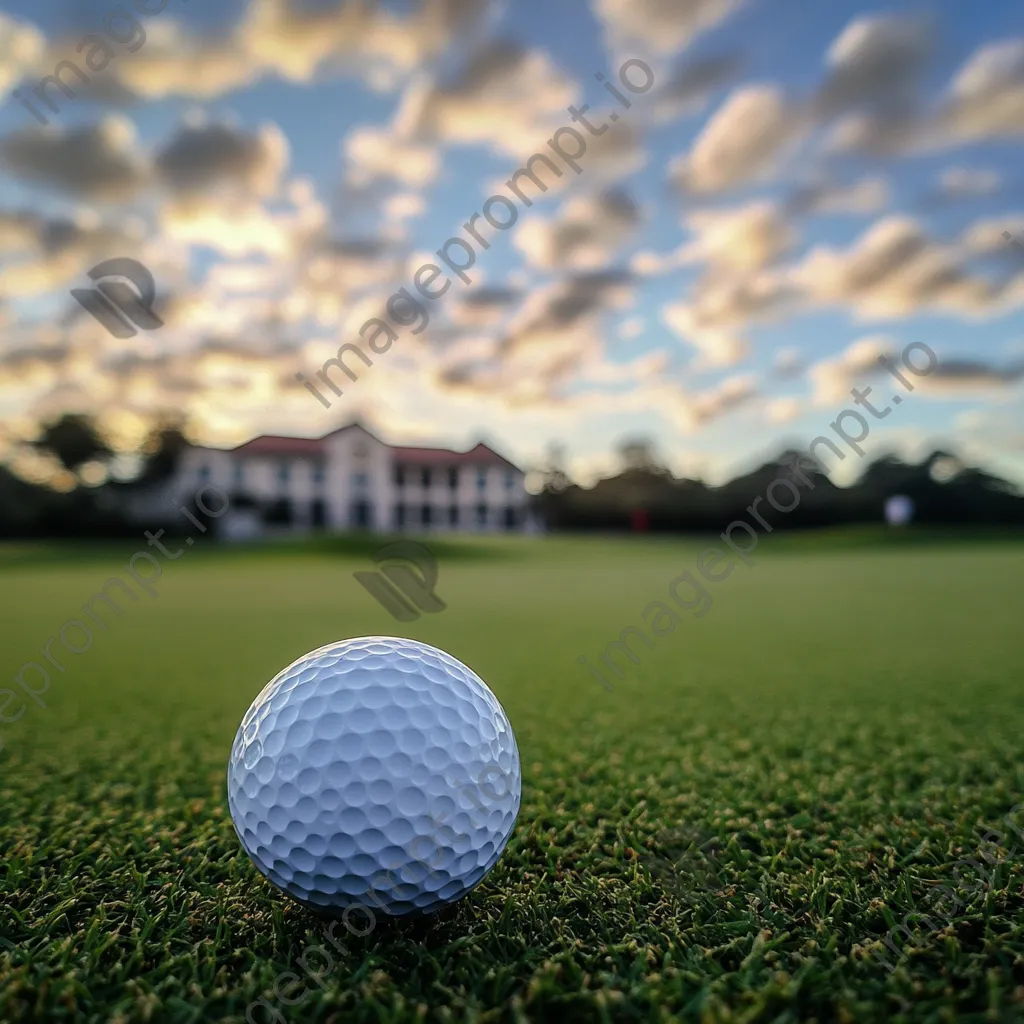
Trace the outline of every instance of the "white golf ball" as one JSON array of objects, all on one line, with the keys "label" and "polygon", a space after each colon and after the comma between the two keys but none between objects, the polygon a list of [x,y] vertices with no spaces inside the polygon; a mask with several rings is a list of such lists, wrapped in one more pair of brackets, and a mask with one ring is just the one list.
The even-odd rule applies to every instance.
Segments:
[{"label": "white golf ball", "polygon": [[280,672],[258,695],[243,718],[232,747],[227,776],[230,813],[241,844],[260,872],[279,889],[309,908],[336,914],[357,907],[393,915],[434,912],[468,894],[495,865],[513,830],[521,799],[521,766],[514,734],[505,712],[487,685],[468,667],[441,650],[413,640],[378,636],[345,640],[311,651]]}]

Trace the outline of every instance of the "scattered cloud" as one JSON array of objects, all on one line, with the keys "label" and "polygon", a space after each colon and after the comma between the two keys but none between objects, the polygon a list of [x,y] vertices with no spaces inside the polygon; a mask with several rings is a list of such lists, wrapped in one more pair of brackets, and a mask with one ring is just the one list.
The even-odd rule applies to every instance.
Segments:
[{"label": "scattered cloud", "polygon": [[[876,357],[900,348],[888,335],[871,334],[836,354],[832,323],[889,330],[920,315],[976,322],[990,351],[944,359],[919,390],[931,398],[1019,399],[1022,369],[990,355],[1015,351],[998,318],[1024,307],[1024,264],[1004,235],[1024,240],[1024,214],[996,207],[1015,185],[1001,145],[1024,137],[1024,38],[991,38],[940,67],[954,41],[936,31],[938,22],[899,14],[857,16],[798,74],[766,71],[765,51],[724,49],[710,33],[747,7],[738,0],[591,0],[612,60],[641,56],[656,69],[656,86],[625,115],[567,53],[563,40],[512,32],[518,9],[481,0],[258,0],[231,23],[200,33],[189,13],[144,19],[145,45],[125,46],[77,92],[75,115],[43,129],[13,99],[8,105],[27,125],[0,137],[0,167],[10,191],[0,214],[0,401],[22,420],[75,405],[141,418],[153,408],[179,408],[217,437],[239,437],[274,422],[304,432],[315,412],[293,375],[335,354],[436,249],[437,224],[462,223],[480,194],[507,193],[506,180],[568,120],[567,106],[592,100],[587,119],[607,130],[585,138],[582,175],[565,171],[521,218],[502,252],[478,253],[474,284],[430,307],[430,329],[395,346],[386,372],[360,381],[361,402],[426,437],[435,421],[459,425],[494,413],[511,432],[521,410],[555,429],[614,416],[658,416],[670,431],[690,434],[737,416],[762,429],[791,422],[816,405],[832,407],[881,370]],[[242,125],[221,113],[190,113],[168,132],[164,99],[213,102],[255,86],[313,100],[321,83],[340,82],[367,106],[326,141],[341,160],[311,181],[294,175],[293,160],[309,158],[300,115],[281,104],[278,124]],[[131,252],[156,272],[166,327],[124,343],[108,337],[66,294],[90,265]],[[31,25],[0,14],[0,94],[35,83],[61,60],[83,61],[74,39],[48,38]],[[672,189],[661,195],[639,171],[666,157]],[[758,351],[763,327],[781,323],[794,343]],[[749,369],[754,358],[768,390],[806,382],[808,396],[765,394]],[[800,317],[827,312],[830,327],[821,337],[804,335]],[[986,216],[965,225],[953,204],[971,200]],[[710,388],[674,379],[715,371]],[[454,194],[472,197],[461,210],[437,209]]]},{"label": "scattered cloud", "polygon": [[0,99],[42,61],[45,50],[45,37],[35,26],[11,17],[0,12]]},{"label": "scattered cloud", "polygon": [[405,92],[394,125],[400,137],[420,143],[483,145],[514,157],[533,153],[566,119],[566,107],[578,99],[579,87],[560,70],[546,53],[502,41],[493,41],[476,51],[458,76],[444,83],[426,77],[413,81]]},{"label": "scattered cloud", "polygon": [[949,200],[971,199],[997,194],[1002,184],[1002,178],[997,172],[979,168],[951,167],[946,169],[940,174],[937,184],[936,192],[939,197]]},{"label": "scattered cloud", "polygon": [[730,84],[738,77],[744,66],[744,59],[737,53],[727,53],[707,57],[690,59],[679,65],[672,73],[667,83],[653,95],[655,118],[660,121],[670,121],[686,115],[697,113],[705,107],[713,93]]},{"label": "scattered cloud", "polygon": [[942,120],[946,133],[961,142],[988,139],[1012,139],[1024,136],[1024,38],[1006,40],[980,47],[958,72],[951,85],[942,112]]},{"label": "scattered cloud", "polygon": [[594,13],[604,25],[610,49],[616,53],[630,51],[638,47],[649,53],[664,55],[675,53],[683,49],[698,35],[717,26],[739,7],[739,0],[593,0]]},{"label": "scattered cloud", "polygon": [[628,240],[641,221],[641,211],[629,194],[621,190],[610,190],[594,196],[577,196],[567,201],[551,221],[547,221],[537,215],[527,219],[515,235],[515,243],[531,264],[542,269],[595,270],[609,264],[622,244]]},{"label": "scattered cloud", "polygon": [[185,197],[196,196],[227,187],[233,192],[244,195],[267,196],[275,192],[288,162],[289,148],[285,137],[277,126],[268,125],[251,134],[228,124],[197,121],[182,126],[177,132],[156,154],[155,167],[161,182],[175,195]]},{"label": "scattered cloud", "polygon": [[671,178],[682,191],[693,193],[715,193],[768,178],[777,170],[784,155],[803,135],[807,126],[804,114],[789,103],[780,88],[770,85],[744,86],[733,92],[705,126],[689,153],[676,159],[670,167]]},{"label": "scattered cloud", "polygon": [[866,105],[879,105],[885,108],[904,108],[916,104],[922,75],[933,52],[932,27],[924,20],[898,15],[879,15],[855,18],[843,30],[826,53],[827,74],[816,99],[819,116],[824,117]]},{"label": "scattered cloud", "polygon": [[904,318],[920,311],[933,310],[973,318],[997,311],[1008,297],[1005,284],[973,274],[957,245],[942,244],[929,238],[923,226],[911,217],[893,215],[874,223],[845,251],[825,246],[815,247],[794,271],[794,280],[811,301],[822,305],[845,306],[859,319]]},{"label": "scattered cloud", "polygon": [[826,180],[820,180],[801,186],[790,198],[787,204],[788,212],[795,216],[806,215],[840,215],[857,216],[878,213],[888,205],[891,197],[889,183],[883,176],[861,178],[849,184],[830,183]]},{"label": "scattered cloud", "polygon": [[760,200],[732,209],[697,211],[684,217],[685,226],[696,236],[696,241],[683,249],[679,259],[684,263],[699,261],[724,270],[743,272],[760,270],[776,263],[793,248],[798,236],[795,225],[782,208],[768,200]]},{"label": "scattered cloud", "polygon": [[13,177],[36,186],[42,186],[80,198],[104,201],[128,201],[151,181],[151,167],[139,147],[134,125],[123,117],[111,116],[89,127],[66,129],[31,125],[0,138],[0,167]]}]

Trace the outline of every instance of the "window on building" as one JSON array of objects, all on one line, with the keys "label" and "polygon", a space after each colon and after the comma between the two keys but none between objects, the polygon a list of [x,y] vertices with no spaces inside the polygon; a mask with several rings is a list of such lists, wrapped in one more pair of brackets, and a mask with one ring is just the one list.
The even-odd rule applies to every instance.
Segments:
[{"label": "window on building", "polygon": [[396,503],[394,510],[395,525],[398,527],[404,527],[406,523],[406,507],[404,503]]},{"label": "window on building", "polygon": [[515,485],[516,476],[513,470],[508,470],[505,474],[505,486],[506,490],[512,490]]},{"label": "window on building", "polygon": [[511,530],[516,528],[518,518],[516,508],[509,506],[504,509],[504,516],[503,516],[505,528]]},{"label": "window on building", "polygon": [[396,465],[394,473],[394,482],[397,487],[401,487],[404,486],[405,480],[405,476],[404,467]]},{"label": "window on building", "polygon": [[449,524],[452,526],[458,526],[459,522],[459,509],[457,505],[452,505],[449,510]]},{"label": "window on building", "polygon": [[456,490],[458,486],[459,478],[458,468],[453,467],[448,470],[448,482],[451,490]]},{"label": "window on building", "polygon": [[429,487],[431,484],[431,470],[428,468],[423,468],[421,472],[421,481],[423,487]]},{"label": "window on building", "polygon": [[486,488],[487,476],[486,469],[480,467],[477,471],[477,475],[476,482],[478,491],[484,491]]},{"label": "window on building", "polygon": [[244,483],[244,464],[241,462],[236,462],[233,467],[233,481],[236,486],[242,486]]},{"label": "window on building", "polygon": [[291,526],[294,522],[293,508],[291,502],[288,498],[281,498],[270,503],[263,511],[263,520],[267,525],[284,526]]},{"label": "window on building", "polygon": [[487,525],[488,511],[487,505],[485,503],[481,503],[476,506],[476,525],[483,526]]},{"label": "window on building", "polygon": [[278,464],[277,473],[277,478],[279,483],[286,484],[290,481],[290,473],[291,467],[289,462],[282,462]]},{"label": "window on building", "polygon": [[312,478],[314,485],[323,485],[325,481],[325,466],[321,463],[317,463],[313,465]]},{"label": "window on building", "polygon": [[369,478],[367,473],[363,472],[353,472],[351,475],[351,485],[354,490],[364,490],[368,486]]},{"label": "window on building", "polygon": [[422,525],[427,526],[431,525],[432,521],[432,507],[430,504],[424,503],[421,512],[421,521]]}]

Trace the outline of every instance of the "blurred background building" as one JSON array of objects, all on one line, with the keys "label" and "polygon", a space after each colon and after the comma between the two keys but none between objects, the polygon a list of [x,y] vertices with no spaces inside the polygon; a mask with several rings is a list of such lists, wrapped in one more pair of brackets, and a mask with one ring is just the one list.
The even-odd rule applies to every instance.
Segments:
[{"label": "blurred background building", "polygon": [[529,512],[523,472],[482,443],[463,453],[439,448],[389,446],[357,423],[319,438],[263,436],[228,450],[189,445],[167,478],[130,494],[131,516],[142,527],[167,517],[167,506],[210,491],[205,501],[215,510],[223,535],[235,539],[323,530],[359,529],[381,532],[518,532],[527,529]]}]

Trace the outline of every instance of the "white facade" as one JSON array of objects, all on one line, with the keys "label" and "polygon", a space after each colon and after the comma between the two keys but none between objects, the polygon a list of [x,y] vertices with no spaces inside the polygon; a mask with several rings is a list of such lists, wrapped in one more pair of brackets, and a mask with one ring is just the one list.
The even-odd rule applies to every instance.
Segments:
[{"label": "white facade", "polygon": [[[481,443],[468,452],[388,446],[360,425],[352,425],[318,439],[261,436],[232,450],[192,447],[183,453],[174,476],[148,495],[136,512],[143,517],[179,504],[187,507],[198,504],[200,517],[204,504],[217,514],[220,535],[240,539],[268,533],[293,533],[314,530],[366,529],[382,533],[444,531],[475,532],[528,532],[536,527],[530,520],[524,472]],[[223,494],[228,497],[227,513],[221,513]]]}]

